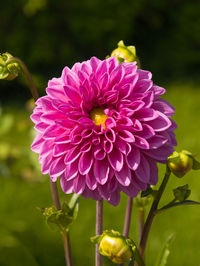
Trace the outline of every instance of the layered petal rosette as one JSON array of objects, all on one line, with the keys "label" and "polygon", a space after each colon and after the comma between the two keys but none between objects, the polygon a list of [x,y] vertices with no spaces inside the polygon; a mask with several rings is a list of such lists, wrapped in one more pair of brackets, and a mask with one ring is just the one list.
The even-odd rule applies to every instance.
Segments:
[{"label": "layered petal rosette", "polygon": [[80,63],[76,63],[71,69],[65,67],[60,78],[54,78],[49,81],[46,91],[47,95],[38,99],[31,118],[38,133],[32,145],[32,150],[39,154],[39,161],[42,166],[42,174],[49,174],[53,183],[59,176],[63,191],[68,194],[74,192],[97,200],[102,198],[116,206],[120,201],[120,190],[132,197],[136,196],[140,190],[144,190],[150,185],[156,185],[158,176],[157,162],[165,163],[167,158],[173,151],[173,147],[176,143],[174,132],[176,125],[170,118],[174,113],[174,108],[160,96],[165,93],[165,89],[153,84],[151,72],[138,69],[136,63],[123,63],[119,64],[116,58],[112,57],[102,61],[92,56],[90,60]]}]

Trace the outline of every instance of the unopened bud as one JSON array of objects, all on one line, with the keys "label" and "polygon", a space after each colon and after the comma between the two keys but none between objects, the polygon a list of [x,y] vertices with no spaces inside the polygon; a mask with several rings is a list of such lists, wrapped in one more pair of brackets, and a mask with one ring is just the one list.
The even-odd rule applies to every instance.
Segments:
[{"label": "unopened bud", "polygon": [[11,80],[15,79],[19,74],[20,72],[20,67],[18,63],[17,62],[13,62],[9,63],[9,59],[13,57],[12,55],[6,52],[7,53],[0,54],[0,79]]},{"label": "unopened bud", "polygon": [[134,198],[134,202],[135,206],[139,208],[143,208],[148,205],[151,201],[152,199],[151,195],[153,196],[156,191],[154,191],[150,186],[146,191],[142,191],[140,196],[140,194],[136,195],[138,196]]},{"label": "unopened bud", "polygon": [[124,42],[121,40],[118,44],[118,48],[117,48],[111,53],[111,57],[116,57],[118,59],[119,63],[126,62],[131,62],[136,61],[138,65],[139,68],[140,66],[140,65],[138,57],[136,55],[136,51],[135,46],[125,46]]},{"label": "unopened bud", "polygon": [[126,238],[118,232],[113,230],[108,231],[107,229],[101,236],[92,238],[92,242],[100,244],[99,245],[99,253],[104,256],[108,257],[113,263],[119,264],[127,262],[133,257],[133,250],[135,245],[131,239],[127,238]]},{"label": "unopened bud", "polygon": [[189,190],[188,188],[188,184],[186,184],[186,185],[178,187],[175,189],[173,191],[175,199],[181,202],[187,199],[189,196],[191,192],[190,188]]},{"label": "unopened bud", "polygon": [[193,161],[192,154],[188,152],[183,150],[184,151],[178,152],[175,151],[171,156],[169,156],[167,161],[169,169],[178,177],[180,178],[182,177],[188,172],[192,169],[193,165]]}]

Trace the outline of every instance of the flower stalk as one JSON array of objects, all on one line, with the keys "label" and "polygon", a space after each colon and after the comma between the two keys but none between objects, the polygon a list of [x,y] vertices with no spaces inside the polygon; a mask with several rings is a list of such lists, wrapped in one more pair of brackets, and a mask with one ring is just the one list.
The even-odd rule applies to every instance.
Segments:
[{"label": "flower stalk", "polygon": [[24,73],[28,81],[30,90],[33,97],[35,101],[38,99],[39,95],[38,93],[35,85],[31,75],[27,67],[24,62],[20,59],[16,57],[12,57],[10,58],[6,61],[7,65],[9,62],[10,64],[13,63],[18,63],[22,69],[24,71],[21,73]]},{"label": "flower stalk", "polygon": [[[98,236],[102,234],[103,228],[103,200],[101,199],[102,200],[97,200],[96,203],[96,236]],[[99,250],[99,244],[96,244],[95,259],[95,266],[102,266],[102,256],[100,254],[98,248]]]},{"label": "flower stalk", "polygon": [[144,227],[144,220],[145,212],[144,207],[140,207],[139,210],[139,244],[141,242],[143,229]]},{"label": "flower stalk", "polygon": [[126,237],[130,236],[129,235],[130,227],[131,219],[132,211],[133,199],[132,197],[128,197],[127,201],[126,212],[124,224],[123,235]]},{"label": "flower stalk", "polygon": [[171,172],[167,165],[166,168],[166,172],[163,180],[155,197],[153,202],[149,213],[145,223],[139,247],[139,250],[142,258],[144,258],[144,254],[148,237],[151,226],[154,218],[156,214],[157,208],[161,197],[167,184],[171,173]]},{"label": "flower stalk", "polygon": [[[69,230],[67,229],[66,231],[62,232],[63,238],[64,248],[66,264],[67,266],[71,266],[73,265],[72,263],[71,248],[69,234]],[[54,182],[50,181],[51,189],[52,196],[53,202],[55,206],[58,210],[61,210],[61,205],[60,203],[58,191],[56,182]]]}]

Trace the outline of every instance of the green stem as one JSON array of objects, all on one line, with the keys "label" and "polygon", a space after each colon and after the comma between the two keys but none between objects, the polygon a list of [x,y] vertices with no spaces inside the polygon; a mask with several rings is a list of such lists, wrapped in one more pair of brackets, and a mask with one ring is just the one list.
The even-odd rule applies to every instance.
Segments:
[{"label": "green stem", "polygon": [[[96,236],[101,235],[103,230],[102,231],[103,227],[103,199],[99,200],[97,200],[96,203]],[[102,256],[100,254],[98,250],[99,246],[100,245],[96,244],[95,259],[95,266],[102,266]]]},{"label": "green stem", "polygon": [[144,207],[140,207],[139,210],[139,244],[141,242],[142,236],[144,225],[144,218],[145,214]]},{"label": "green stem", "polygon": [[66,232],[63,232],[63,239],[64,245],[65,257],[66,265],[69,266],[73,266],[72,261],[71,247],[70,243],[69,230],[66,230]]},{"label": "green stem", "polygon": [[173,205],[176,201],[176,199],[173,199],[172,201],[165,205],[161,208],[156,210],[156,214],[166,209],[167,209]]},{"label": "green stem", "polygon": [[139,248],[140,252],[142,258],[144,258],[144,254],[148,237],[151,226],[156,213],[157,208],[161,197],[163,193],[169,179],[171,172],[167,166],[166,167],[166,172],[163,180],[155,197],[153,202],[149,213],[145,223]]},{"label": "green stem", "polygon": [[[130,236],[129,235],[130,228],[131,218],[132,212],[133,198],[128,196],[126,208],[125,220],[124,221],[123,235],[126,237]],[[121,264],[118,266],[122,266],[125,264]]]},{"label": "green stem", "polygon": [[6,61],[7,65],[9,63],[18,63],[22,69],[28,81],[30,90],[33,97],[35,101],[37,100],[39,96],[35,85],[31,75],[28,69],[22,60],[16,57],[12,57],[10,58]]},{"label": "green stem", "polygon": [[134,254],[135,255],[135,259],[137,263],[138,266],[145,266],[144,260],[143,259],[141,255],[140,254],[140,253],[136,247]]},{"label": "green stem", "polygon": [[128,197],[127,201],[126,212],[124,224],[123,235],[126,237],[128,237],[130,229],[131,217],[132,213],[132,209],[133,199],[132,197]]},{"label": "green stem", "polygon": [[[74,265],[72,263],[71,249],[69,237],[69,230],[65,230],[67,231],[62,233],[63,237],[64,249],[65,254],[66,266],[70,266]],[[53,202],[55,206],[58,210],[61,210],[61,205],[60,203],[58,191],[56,182],[54,182],[50,181],[52,196]]]}]

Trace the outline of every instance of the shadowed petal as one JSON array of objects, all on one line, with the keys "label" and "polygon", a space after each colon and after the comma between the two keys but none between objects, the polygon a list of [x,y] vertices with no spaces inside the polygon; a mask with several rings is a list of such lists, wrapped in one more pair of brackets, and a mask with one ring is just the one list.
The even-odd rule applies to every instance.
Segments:
[{"label": "shadowed petal", "polygon": [[138,148],[134,146],[132,146],[132,148],[127,157],[126,156],[127,162],[127,163],[130,169],[132,170],[136,170],[138,167],[140,163],[140,152]]},{"label": "shadowed petal", "polygon": [[109,165],[106,159],[102,159],[104,160],[95,160],[94,163],[94,175],[99,184],[103,185],[104,184],[107,182],[109,173]]},{"label": "shadowed petal", "polygon": [[129,186],[131,181],[131,172],[128,166],[126,166],[128,165],[124,163],[123,167],[118,173],[116,170],[115,175],[119,183],[124,186]]},{"label": "shadowed petal", "polygon": [[115,148],[112,149],[114,150],[110,151],[112,152],[108,154],[108,159],[112,167],[115,171],[120,171],[122,169],[123,165],[123,156],[121,152]]},{"label": "shadowed petal", "polygon": [[82,155],[80,157],[79,162],[79,166],[78,166],[80,174],[85,175],[90,171],[93,161],[92,152],[90,151],[91,152],[86,152],[82,153]]},{"label": "shadowed petal", "polygon": [[150,167],[148,162],[145,156],[141,154],[140,155],[140,163],[139,165],[135,171],[135,173],[139,180],[141,180],[143,182],[148,183],[150,178]]}]

